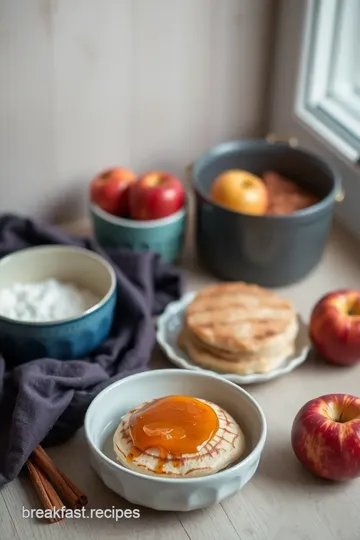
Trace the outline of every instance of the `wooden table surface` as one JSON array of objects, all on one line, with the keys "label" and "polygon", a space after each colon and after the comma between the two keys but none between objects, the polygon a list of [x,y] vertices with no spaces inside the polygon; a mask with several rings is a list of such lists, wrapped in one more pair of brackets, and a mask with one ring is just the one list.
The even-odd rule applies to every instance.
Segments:
[{"label": "wooden table surface", "polygon": [[[35,519],[22,518],[22,508],[36,508],[39,504],[26,478],[17,479],[0,491],[0,540],[93,540],[125,538],[131,540],[360,540],[360,480],[347,483],[334,484],[313,478],[297,463],[290,446],[290,430],[296,412],[310,398],[333,392],[360,394],[360,365],[354,368],[335,368],[317,362],[310,356],[307,362],[292,373],[267,383],[246,387],[263,408],[268,422],[268,437],[259,469],[250,483],[234,497],[210,509],[188,513],[161,513],[141,508],[139,518],[115,520],[102,518],[66,519],[50,526]],[[360,286],[360,255],[357,243],[338,228],[334,228],[323,260],[316,270],[302,282],[278,291],[290,298],[306,321],[316,300],[324,293],[336,288]],[[89,508],[132,508],[131,505],[107,489],[90,467],[82,429],[69,443],[49,450],[56,463],[89,495]],[[188,280],[188,290],[196,290],[213,279],[197,269],[192,257],[188,254],[183,261]],[[152,360],[152,366],[156,368],[171,366],[156,348]]]}]

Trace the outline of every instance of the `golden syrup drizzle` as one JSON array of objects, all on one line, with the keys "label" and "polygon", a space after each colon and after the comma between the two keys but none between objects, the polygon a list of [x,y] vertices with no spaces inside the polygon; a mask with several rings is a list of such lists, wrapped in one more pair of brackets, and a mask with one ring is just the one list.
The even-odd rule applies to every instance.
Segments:
[{"label": "golden syrup drizzle", "polygon": [[165,464],[171,455],[171,461],[174,467],[178,468],[181,463],[181,455],[186,454],[194,454],[211,439],[218,429],[219,423],[218,416],[212,407],[192,397],[175,395],[157,399],[145,405],[131,414],[129,420],[129,430],[134,447],[126,459],[130,462],[147,450],[156,448],[160,452],[158,463],[155,469],[155,473],[162,474]]}]

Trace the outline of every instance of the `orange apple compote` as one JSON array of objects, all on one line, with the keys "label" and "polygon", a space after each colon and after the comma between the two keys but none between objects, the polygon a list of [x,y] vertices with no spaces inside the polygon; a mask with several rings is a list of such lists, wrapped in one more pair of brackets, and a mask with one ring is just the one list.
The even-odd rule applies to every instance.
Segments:
[{"label": "orange apple compote", "polygon": [[[192,397],[177,395],[157,399],[147,404],[132,413],[129,420],[129,431],[135,448],[133,452],[143,452],[150,448],[158,448],[164,456],[168,454],[175,456],[195,453],[212,438],[218,429],[219,423],[217,414],[210,406],[203,402]],[[132,454],[129,459],[133,458]]]}]

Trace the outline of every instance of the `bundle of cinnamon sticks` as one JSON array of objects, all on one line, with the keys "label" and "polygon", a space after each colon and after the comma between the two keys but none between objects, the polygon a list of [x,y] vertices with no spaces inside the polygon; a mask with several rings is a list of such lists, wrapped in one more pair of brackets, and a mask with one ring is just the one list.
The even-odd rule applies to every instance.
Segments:
[{"label": "bundle of cinnamon sticks", "polygon": [[64,518],[66,513],[60,510],[66,508],[70,508],[76,510],[83,508],[87,505],[88,500],[85,494],[81,492],[79,488],[73,484],[69,478],[58,468],[54,462],[41,446],[37,446],[26,463],[26,465],[30,480],[42,504],[44,510],[44,514],[49,523],[53,523],[57,522]]}]

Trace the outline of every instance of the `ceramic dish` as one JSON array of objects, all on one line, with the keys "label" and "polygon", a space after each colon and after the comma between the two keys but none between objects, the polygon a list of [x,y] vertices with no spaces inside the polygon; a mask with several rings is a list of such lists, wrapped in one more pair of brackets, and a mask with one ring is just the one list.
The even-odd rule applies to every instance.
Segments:
[{"label": "ceramic dish", "polygon": [[[211,506],[231,496],[241,489],[255,475],[266,439],[267,429],[265,417],[259,405],[246,391],[236,385],[209,373],[171,369],[167,370],[156,370],[130,376],[111,385],[101,392],[91,403],[85,416],[85,433],[90,452],[92,465],[106,486],[133,504],[139,505],[162,511],[188,511]],[[246,443],[245,453],[241,460],[221,472],[206,476],[182,479],[151,476],[136,472],[121,465],[116,459],[112,442],[113,435],[123,415],[142,402],[174,394],[180,394],[205,399],[217,404],[233,416],[244,432]]]},{"label": "ceramic dish", "polygon": [[[277,140],[277,135],[271,135],[264,139],[237,140],[223,142],[211,148],[197,159],[192,166],[190,179],[195,196],[195,220],[197,224],[194,242],[199,262],[213,275],[222,281],[240,281],[256,283],[264,287],[283,287],[304,278],[321,260],[330,230],[334,212],[335,201],[343,198],[340,177],[331,164],[297,145],[297,141],[290,139],[288,143]],[[285,215],[251,215],[233,211],[213,201],[209,195],[211,186],[217,176],[230,169],[241,169],[261,177],[267,171],[273,171],[296,182],[299,186],[321,198],[319,202],[307,208]]]},{"label": "ceramic dish", "polygon": [[[157,342],[172,363],[181,368],[190,370],[201,371],[211,371],[201,367],[192,362],[188,355],[177,345],[177,339],[180,331],[183,325],[184,312],[187,306],[195,297],[195,293],[189,293],[180,300],[169,304],[163,314],[158,318],[157,327]],[[300,316],[298,314],[299,329],[298,338],[297,336],[295,354],[291,356],[278,368],[268,373],[260,374],[242,375],[216,372],[220,377],[238,384],[251,384],[269,381],[274,378],[284,375],[292,371],[306,360],[310,345],[308,335],[307,328]]]},{"label": "ceramic dish", "polygon": [[30,322],[20,321],[0,316],[0,348],[6,359],[12,363],[23,363],[37,358],[46,357],[61,359],[81,358],[97,347],[109,334],[113,320],[116,301],[116,275],[110,264],[102,257],[87,249],[63,245],[49,245],[45,246],[27,248],[7,256],[0,260],[0,287],[5,288],[17,283],[33,283],[52,278],[65,282],[70,282],[93,292],[99,300],[80,316],[52,322]]},{"label": "ceramic dish", "polygon": [[187,215],[187,210],[185,206],[173,214],[167,217],[153,220],[138,221],[114,216],[104,211],[95,204],[90,204],[90,214],[94,235],[98,243],[106,249],[112,248],[119,249],[139,250],[143,251],[150,250],[159,253],[164,260],[168,262],[173,262],[179,259],[182,253],[186,231]]}]

